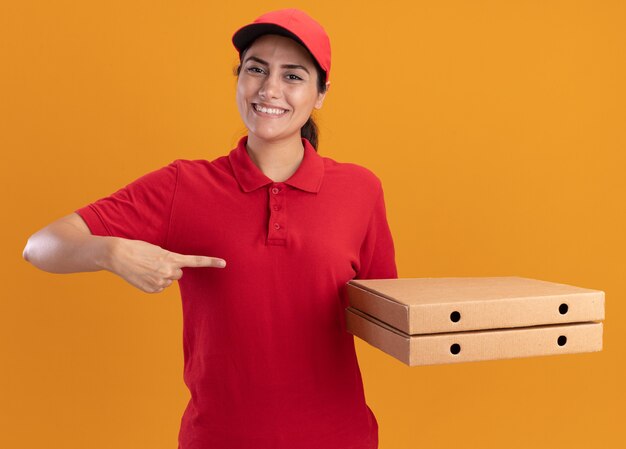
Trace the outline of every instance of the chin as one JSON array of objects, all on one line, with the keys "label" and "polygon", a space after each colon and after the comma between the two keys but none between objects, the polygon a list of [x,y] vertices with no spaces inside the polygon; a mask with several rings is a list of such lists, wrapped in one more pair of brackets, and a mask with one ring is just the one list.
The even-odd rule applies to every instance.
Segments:
[{"label": "chin", "polygon": [[287,135],[284,133],[279,131],[275,131],[264,129],[252,129],[248,128],[249,135],[254,135],[258,139],[266,141],[274,141],[284,139]]},{"label": "chin", "polygon": [[293,126],[286,127],[282,124],[275,124],[277,125],[255,122],[246,123],[246,127],[249,135],[253,135],[258,139],[270,142],[275,141],[289,139],[296,135],[299,139],[301,127],[295,127],[291,124]]}]

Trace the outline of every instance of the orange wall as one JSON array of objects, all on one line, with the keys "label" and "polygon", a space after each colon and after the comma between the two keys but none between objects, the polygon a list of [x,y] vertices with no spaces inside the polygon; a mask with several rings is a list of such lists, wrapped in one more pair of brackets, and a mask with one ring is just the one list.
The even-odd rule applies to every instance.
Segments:
[{"label": "orange wall", "polygon": [[177,158],[211,159],[227,153],[245,131],[234,100],[236,54],[229,40],[234,29],[268,10],[291,6],[302,7],[325,25],[333,44],[332,86],[318,118],[322,132],[320,154],[369,167],[382,178],[401,277],[490,276],[518,275],[606,291],[604,351],[595,353],[409,368],[361,341],[356,341],[368,401],[379,420],[381,449],[428,448],[614,448],[623,438],[625,354],[626,237],[625,114],[626,3],[622,1],[386,1],[365,5],[362,1],[237,2],[118,0],[95,2],[6,1],[0,8],[0,142],[4,175],[0,178],[6,214],[2,221],[4,292],[0,307],[0,448],[173,449],[188,394],[182,380],[182,328],[179,292],[176,285],[159,295],[147,295],[107,272],[55,275],[37,270],[20,257],[27,238],[46,224]]}]

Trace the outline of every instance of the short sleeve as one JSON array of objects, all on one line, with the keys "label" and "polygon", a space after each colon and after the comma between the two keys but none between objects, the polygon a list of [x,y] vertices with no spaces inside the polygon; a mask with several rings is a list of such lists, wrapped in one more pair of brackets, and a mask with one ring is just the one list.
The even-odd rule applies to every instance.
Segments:
[{"label": "short sleeve", "polygon": [[384,194],[381,186],[379,192],[373,211],[370,218],[366,234],[361,246],[360,253],[360,267],[354,279],[382,279],[397,278],[397,270],[395,260],[395,250],[392,235],[388,224],[384,199]]},{"label": "short sleeve", "polygon": [[178,161],[174,161],[168,165],[142,176],[109,196],[105,197],[74,211],[81,216],[94,235],[119,237],[136,240],[142,240],[162,247],[166,245],[173,202],[177,183],[178,169]]}]

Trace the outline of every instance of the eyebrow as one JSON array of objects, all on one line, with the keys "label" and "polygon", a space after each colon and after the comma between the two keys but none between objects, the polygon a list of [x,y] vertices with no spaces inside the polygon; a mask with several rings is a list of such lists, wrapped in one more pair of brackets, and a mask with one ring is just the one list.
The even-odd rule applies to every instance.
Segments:
[{"label": "eyebrow", "polygon": [[[295,64],[285,64],[280,66],[282,67],[280,68],[298,69],[302,69],[308,74],[310,74],[309,70],[305,67],[301,65]],[[264,65],[269,66],[269,63],[257,57],[253,56],[248,56],[244,62],[246,62],[250,60],[252,60]]]}]

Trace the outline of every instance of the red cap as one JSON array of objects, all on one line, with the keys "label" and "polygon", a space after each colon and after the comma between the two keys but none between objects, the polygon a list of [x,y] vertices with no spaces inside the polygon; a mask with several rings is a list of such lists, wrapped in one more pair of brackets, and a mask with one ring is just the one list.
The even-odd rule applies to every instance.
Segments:
[{"label": "red cap", "polygon": [[292,38],[307,48],[317,62],[326,73],[326,81],[328,81],[331,63],[331,57],[330,40],[322,26],[303,11],[291,8],[268,12],[260,16],[252,23],[238,29],[232,37],[232,41],[240,56],[242,51],[252,43],[256,38],[266,34],[276,34]]}]

